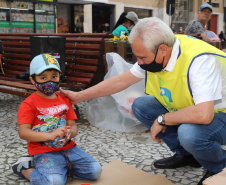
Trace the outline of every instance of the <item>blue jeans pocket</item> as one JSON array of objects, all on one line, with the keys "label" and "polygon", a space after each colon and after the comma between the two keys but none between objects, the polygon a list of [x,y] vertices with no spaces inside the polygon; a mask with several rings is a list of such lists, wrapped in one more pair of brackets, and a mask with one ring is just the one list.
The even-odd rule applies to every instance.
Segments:
[{"label": "blue jeans pocket", "polygon": [[62,169],[60,167],[59,161],[58,157],[51,153],[45,153],[43,154],[39,154],[34,156],[35,167],[40,173],[55,174],[62,174]]}]

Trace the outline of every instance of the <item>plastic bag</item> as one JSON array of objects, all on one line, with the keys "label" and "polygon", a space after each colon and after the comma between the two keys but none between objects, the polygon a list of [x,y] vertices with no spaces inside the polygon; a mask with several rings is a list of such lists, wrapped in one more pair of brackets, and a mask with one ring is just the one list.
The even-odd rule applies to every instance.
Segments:
[{"label": "plastic bag", "polygon": [[[137,120],[133,114],[131,106],[135,98],[141,96],[145,96],[144,91],[144,80],[139,82],[120,92],[112,95],[98,98],[92,100],[87,104],[86,109],[87,118],[90,123],[95,126],[120,132],[141,132],[147,130],[145,126]],[[116,53],[107,53],[106,57],[108,68],[108,73],[106,74],[104,79],[106,79],[129,70],[132,66],[132,64],[127,63],[121,56]]]}]

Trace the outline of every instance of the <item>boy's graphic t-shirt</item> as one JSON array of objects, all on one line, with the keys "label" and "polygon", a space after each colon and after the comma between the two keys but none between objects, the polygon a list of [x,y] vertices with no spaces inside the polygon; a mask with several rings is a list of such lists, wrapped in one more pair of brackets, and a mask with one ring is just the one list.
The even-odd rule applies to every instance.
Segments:
[{"label": "boy's graphic t-shirt", "polygon": [[[64,96],[60,94],[57,94],[57,98],[52,99],[48,99],[40,96],[36,93],[34,93],[24,100],[21,104],[18,113],[18,119],[19,125],[26,124],[32,124],[31,128],[35,131],[40,132],[51,132],[57,128],[65,125],[65,121],[77,119],[71,103],[69,99]],[[64,140],[59,138],[51,141],[41,142],[28,142],[27,146],[29,155],[33,155],[48,152],[66,150],[71,148],[76,144],[72,140],[64,146],[62,144]]]}]

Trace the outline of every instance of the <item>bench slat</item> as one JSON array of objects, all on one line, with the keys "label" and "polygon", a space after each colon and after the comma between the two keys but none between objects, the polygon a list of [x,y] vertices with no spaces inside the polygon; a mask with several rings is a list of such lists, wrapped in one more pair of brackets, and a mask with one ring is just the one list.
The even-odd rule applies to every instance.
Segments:
[{"label": "bench slat", "polygon": [[26,97],[30,96],[32,93],[33,92],[28,92],[20,90],[6,88],[0,87],[0,92],[4,93],[11,94],[19,96]]},{"label": "bench slat", "polygon": [[89,73],[75,72],[66,72],[66,76],[79,77],[92,78],[94,77],[94,74],[93,73]]},{"label": "bench slat", "polygon": [[30,47],[30,42],[25,42],[11,41],[4,41],[2,38],[2,42],[3,46],[15,46],[16,47],[21,46]]},{"label": "bench slat", "polygon": [[17,47],[18,48],[13,47],[15,48],[9,47],[5,47],[4,45],[3,50],[5,52],[18,52],[29,53],[30,55],[30,48],[19,48]]},{"label": "bench slat", "polygon": [[65,68],[68,69],[75,70],[79,70],[91,72],[95,72],[97,69],[97,67],[95,66],[91,66],[77,65],[65,65]]},{"label": "bench slat", "polygon": [[0,84],[2,85],[14,87],[21,88],[29,90],[31,90],[35,91],[37,89],[33,86],[35,85],[29,84],[25,84],[17,82],[13,82],[4,80],[0,80]]},{"label": "bench slat", "polygon": [[5,37],[8,36],[13,36],[22,37],[39,36],[57,36],[74,37],[98,37],[109,38],[113,38],[113,35],[111,35],[104,33],[68,33],[70,34],[66,33],[57,33],[59,34],[51,33],[53,34],[45,33],[37,33],[39,34],[35,33],[1,33],[1,35]]},{"label": "bench slat", "polygon": [[17,65],[18,66],[6,64],[4,66],[4,70],[5,72],[8,68],[8,70],[13,70],[25,72],[29,67],[25,66],[21,66]]},{"label": "bench slat", "polygon": [[30,61],[20,60],[4,59],[5,64],[6,63],[18,65],[22,65],[29,66],[30,65]]},{"label": "bench slat", "polygon": [[10,81],[17,82],[25,84],[32,84],[30,83],[32,82],[21,79],[15,78],[15,75],[11,76],[13,75],[8,75],[7,77],[5,76],[0,76],[1,81],[2,80],[5,80]]},{"label": "bench slat", "polygon": [[73,89],[83,89],[87,88],[87,84],[83,84],[79,83],[81,84],[72,83],[66,82],[68,83],[61,83],[60,86],[63,87],[69,87]]},{"label": "bench slat", "polygon": [[66,50],[65,53],[67,55],[72,55],[81,56],[79,55],[86,56],[99,56],[100,54],[100,52],[98,51],[94,51],[86,50],[88,51],[80,50]]},{"label": "bench slat", "polygon": [[23,72],[19,71],[16,71],[4,69],[4,71],[6,74],[17,75],[21,74]]},{"label": "bench slat", "polygon": [[77,49],[88,49],[99,50],[100,48],[100,44],[84,44],[70,43],[66,43],[66,49],[72,49],[70,48]]},{"label": "bench slat", "polygon": [[[25,37],[17,36],[0,36],[0,40],[14,40],[19,41],[17,40],[22,41],[27,41],[27,43],[30,39],[30,37],[26,36]],[[1,35],[3,35],[2,32]]]},{"label": "bench slat", "polygon": [[8,53],[4,53],[3,57],[4,55],[4,59],[5,57],[12,58],[21,59],[19,58],[23,59],[27,59],[30,60],[31,58],[31,56],[30,55],[22,54],[16,54]]},{"label": "bench slat", "polygon": [[97,65],[98,63],[98,59],[92,59],[78,58],[71,57],[67,56],[69,57],[66,56],[66,60],[68,64],[74,63],[72,64],[76,63],[81,64],[88,64]]},{"label": "bench slat", "polygon": [[67,77],[67,82],[71,82],[84,83],[88,84],[92,81],[91,80],[90,78],[85,78],[71,77]]},{"label": "bench slat", "polygon": [[66,42],[87,42],[91,43],[96,42],[96,43],[104,41],[103,40],[103,38],[98,38],[92,37],[94,38],[90,37],[66,37]]}]

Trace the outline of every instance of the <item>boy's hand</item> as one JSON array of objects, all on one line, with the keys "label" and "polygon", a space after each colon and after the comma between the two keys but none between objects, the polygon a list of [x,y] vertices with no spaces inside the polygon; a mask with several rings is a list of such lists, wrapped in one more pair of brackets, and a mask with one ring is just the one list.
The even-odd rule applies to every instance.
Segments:
[{"label": "boy's hand", "polygon": [[65,145],[70,139],[71,141],[72,131],[71,129],[67,127],[66,139],[64,140],[63,145]]},{"label": "boy's hand", "polygon": [[[50,133],[49,132],[50,136],[50,139],[48,140],[53,140],[59,137],[62,139],[66,134],[65,131],[65,127],[60,127],[62,128],[57,128],[57,129]],[[67,129],[70,129],[70,126],[67,126]]]}]

